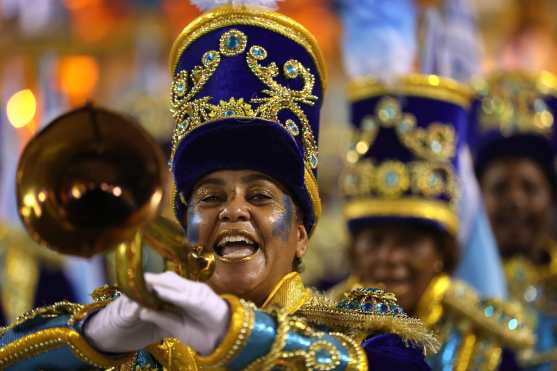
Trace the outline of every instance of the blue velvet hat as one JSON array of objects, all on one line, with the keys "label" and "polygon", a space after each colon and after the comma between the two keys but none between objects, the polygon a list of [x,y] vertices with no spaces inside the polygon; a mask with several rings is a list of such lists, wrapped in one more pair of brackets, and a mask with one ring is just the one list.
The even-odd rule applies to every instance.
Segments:
[{"label": "blue velvet hat", "polygon": [[351,122],[355,130],[354,143],[347,154],[347,167],[342,178],[343,192],[346,198],[345,215],[351,230],[376,222],[409,220],[433,226],[454,236],[458,233],[457,192],[457,154],[464,141],[467,112],[471,96],[471,89],[455,81],[434,75],[415,75],[400,76],[394,83],[388,85],[372,79],[361,79],[353,81],[348,88],[351,104]]},{"label": "blue velvet hat", "polygon": [[527,157],[537,162],[547,175],[550,184],[555,185],[556,181],[553,144],[555,133],[555,115],[557,111],[557,78],[548,72],[532,73],[521,71],[499,72],[487,77],[484,81],[477,83],[477,96],[471,107],[470,114],[470,126],[468,134],[468,139],[473,153],[476,172],[480,177],[489,162],[495,158],[509,156]]},{"label": "blue velvet hat", "polygon": [[303,212],[305,226],[311,233],[322,210],[317,185],[319,115],[325,82],[323,58],[313,36],[302,26],[284,15],[262,8],[247,6],[225,6],[208,11],[186,26],[173,45],[170,57],[170,67],[173,78],[171,98],[171,110],[176,121],[172,144],[171,167],[175,180],[177,195],[174,201],[177,218],[182,221],[186,204],[195,184],[205,175],[218,170],[249,169],[263,172],[276,180],[287,189]]}]

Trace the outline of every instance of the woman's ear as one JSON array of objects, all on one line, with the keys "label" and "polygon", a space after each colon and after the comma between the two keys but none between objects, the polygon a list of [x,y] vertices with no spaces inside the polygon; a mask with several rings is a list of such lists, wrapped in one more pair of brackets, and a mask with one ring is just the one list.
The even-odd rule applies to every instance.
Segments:
[{"label": "woman's ear", "polygon": [[309,244],[309,237],[306,229],[303,223],[297,223],[296,227],[297,231],[296,238],[297,245],[296,250],[296,257],[301,258],[299,259],[303,258],[307,251]]}]

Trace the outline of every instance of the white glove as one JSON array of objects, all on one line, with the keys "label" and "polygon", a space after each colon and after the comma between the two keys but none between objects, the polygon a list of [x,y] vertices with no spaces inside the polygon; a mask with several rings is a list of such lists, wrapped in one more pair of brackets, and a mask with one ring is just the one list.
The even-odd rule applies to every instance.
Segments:
[{"label": "white glove", "polygon": [[141,306],[124,295],[121,295],[116,299],[91,317],[85,325],[84,332],[86,339],[93,347],[102,352],[117,353],[134,352],[140,350],[149,345],[159,342],[162,338],[170,335],[166,333],[159,327],[150,322],[140,321],[140,312],[143,310]]},{"label": "white glove", "polygon": [[206,284],[192,281],[183,278],[171,271],[159,274],[145,273],[145,279],[148,287],[155,292],[164,301],[175,305],[179,310],[178,314],[168,312],[156,311],[144,308],[139,312],[140,320],[152,323],[160,328],[162,333],[167,333],[183,342],[202,355],[207,355],[214,351],[226,334],[230,318],[230,310],[227,302],[218,295]]}]

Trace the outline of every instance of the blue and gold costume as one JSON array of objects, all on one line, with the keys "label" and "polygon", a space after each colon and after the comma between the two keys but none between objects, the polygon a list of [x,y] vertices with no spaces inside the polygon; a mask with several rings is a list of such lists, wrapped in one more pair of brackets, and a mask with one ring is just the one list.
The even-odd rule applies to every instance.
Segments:
[{"label": "blue and gold costume", "polygon": [[[427,226],[456,240],[459,224],[457,209],[458,191],[458,153],[464,141],[468,110],[472,94],[471,89],[455,81],[434,75],[415,75],[403,76],[387,85],[371,78],[363,78],[352,82],[348,90],[351,100],[351,121],[355,129],[354,142],[347,155],[347,165],[342,184],[345,197],[345,215],[349,230],[353,233],[367,226],[387,222],[404,222]],[[415,313],[426,325],[440,335],[441,351],[428,359],[433,369],[484,370],[509,370],[514,368],[512,356],[503,348],[519,348],[533,344],[533,337],[529,329],[525,327],[520,307],[494,300],[481,300],[478,294],[469,286],[448,276],[456,262],[458,251],[452,251],[444,263],[445,273],[437,274],[423,293]],[[333,296],[361,285],[359,277],[353,276],[333,290]]]},{"label": "blue and gold costume", "polygon": [[[522,71],[497,72],[477,84],[478,95],[472,106],[469,139],[473,150],[476,172],[480,174],[491,160],[509,155],[531,159],[541,167],[550,185],[555,188],[554,157],[552,143],[555,133],[554,115],[557,110],[557,79],[548,72],[532,73]],[[527,316],[536,330],[537,341],[534,351],[523,352],[520,360],[528,370],[552,370],[557,362],[557,299],[554,282],[557,272],[557,245],[547,236],[543,246],[548,258],[547,264],[535,264],[525,257],[517,256],[506,258],[504,262],[510,298],[522,303],[527,310]]]},{"label": "blue and gold costume", "polygon": [[[305,226],[311,233],[319,217],[321,206],[316,182],[318,155],[317,143],[320,105],[326,80],[322,58],[313,37],[299,24],[275,12],[243,6],[233,7],[226,6],[209,11],[186,27],[173,46],[170,60],[172,77],[171,110],[177,122],[170,164],[176,183],[175,210],[179,220],[183,221],[189,195],[196,181],[205,174],[224,169],[253,169],[269,175],[285,186],[303,212]],[[97,368],[167,370],[225,369],[240,370],[269,370],[275,368],[325,370],[428,370],[423,351],[435,349],[436,340],[418,320],[409,317],[399,308],[393,295],[380,290],[362,289],[351,292],[338,302],[316,294],[304,286],[298,273],[293,272],[283,277],[260,308],[233,296],[223,295],[231,309],[231,319],[228,330],[221,344],[212,354],[202,357],[180,342],[170,338],[134,354],[121,356],[102,354],[94,350],[82,337],[82,328],[89,314],[108,303],[114,293],[108,289],[96,293],[97,303],[88,306],[66,303],[38,309],[23,316],[14,325],[1,330],[0,367],[16,370],[44,368],[71,370]]]}]

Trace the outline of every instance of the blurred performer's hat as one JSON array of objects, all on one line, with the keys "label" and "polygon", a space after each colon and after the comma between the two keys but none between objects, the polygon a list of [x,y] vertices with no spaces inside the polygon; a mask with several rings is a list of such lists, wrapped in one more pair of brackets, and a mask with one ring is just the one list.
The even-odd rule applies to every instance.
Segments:
[{"label": "blurred performer's hat", "polygon": [[530,158],[540,165],[552,185],[556,185],[556,177],[554,165],[554,153],[552,144],[555,133],[555,116],[557,112],[557,78],[548,72],[532,73],[521,71],[493,73],[483,81],[477,83],[477,97],[472,104],[468,138],[473,154],[476,173],[480,178],[487,166],[492,160],[508,156]]},{"label": "blurred performer's hat", "polygon": [[324,62],[314,37],[302,26],[288,17],[267,9],[247,5],[248,1],[233,1],[244,5],[228,5],[209,10],[184,28],[173,45],[170,57],[170,66],[172,77],[171,109],[176,121],[170,165],[175,178],[177,193],[175,204],[178,219],[183,220],[185,206],[194,185],[202,176],[217,170],[250,169],[263,172],[278,181],[289,191],[303,211],[306,228],[311,232],[320,214],[321,206],[317,185],[319,115],[325,83]]},{"label": "blurred performer's hat", "polygon": [[371,79],[354,80],[348,87],[351,101],[351,122],[355,130],[355,140],[347,155],[348,165],[342,180],[343,192],[346,198],[345,214],[351,231],[375,222],[411,220],[415,222],[430,225],[456,237],[458,229],[457,201],[458,195],[457,169],[458,165],[457,156],[463,140],[471,91],[468,87],[455,81],[434,75],[406,75],[387,85]]}]

